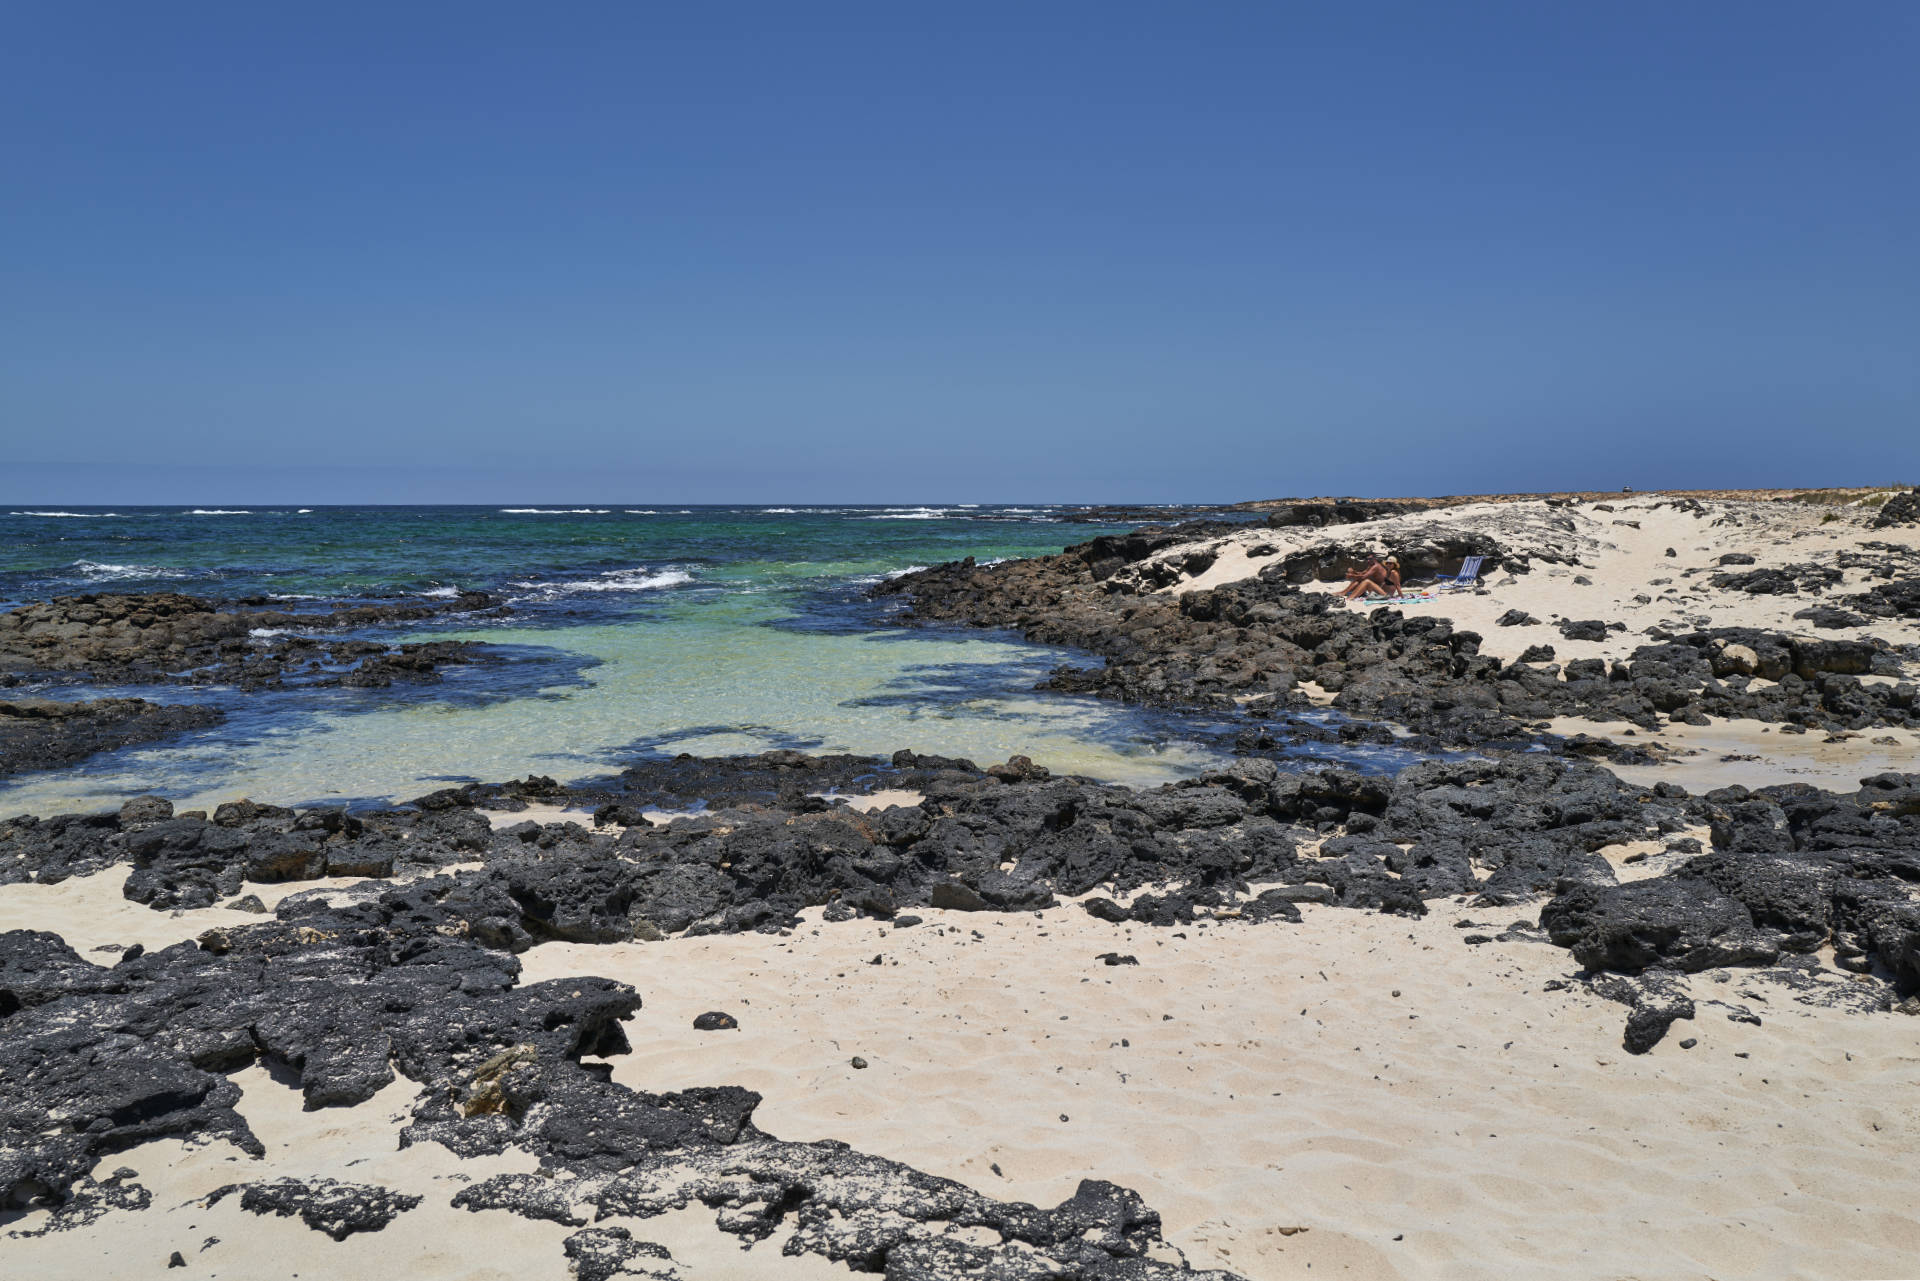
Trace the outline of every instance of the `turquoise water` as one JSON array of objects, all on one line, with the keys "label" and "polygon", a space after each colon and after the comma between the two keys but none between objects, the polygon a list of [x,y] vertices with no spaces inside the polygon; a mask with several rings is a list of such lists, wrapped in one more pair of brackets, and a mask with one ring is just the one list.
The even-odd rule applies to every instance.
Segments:
[{"label": "turquoise water", "polygon": [[1092,660],[997,633],[890,627],[887,604],[867,600],[864,590],[887,573],[969,555],[984,560],[1049,553],[1113,528],[1060,522],[1061,507],[684,508],[637,504],[587,509],[526,504],[519,508],[8,509],[0,512],[0,603],[88,591],[175,590],[222,597],[273,597],[284,609],[320,608],[339,598],[491,591],[515,605],[513,618],[380,634],[481,640],[504,648],[508,662],[448,669],[443,684],[416,688],[240,693],[168,687],[132,691],[165,701],[213,701],[230,714],[226,725],[167,743],[102,755],[74,769],[20,776],[0,785],[0,814],[94,807],[146,790],[199,806],[244,795],[281,802],[400,799],[457,780],[548,774],[569,782],[606,773],[637,757],[661,752],[730,753],[783,747],[882,754],[903,747],[994,762],[1022,752],[1052,767],[1117,781],[1152,782],[1191,774],[1221,759],[1227,725],[1031,691],[1060,662]]}]

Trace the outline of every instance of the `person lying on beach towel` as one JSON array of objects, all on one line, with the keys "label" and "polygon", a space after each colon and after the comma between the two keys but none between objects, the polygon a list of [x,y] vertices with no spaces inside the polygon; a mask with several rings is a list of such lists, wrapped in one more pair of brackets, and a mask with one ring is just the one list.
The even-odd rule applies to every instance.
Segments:
[{"label": "person lying on beach towel", "polygon": [[1383,563],[1378,557],[1371,557],[1365,570],[1349,570],[1346,574],[1351,583],[1341,594],[1344,599],[1351,600],[1373,595],[1389,598],[1400,595],[1401,583],[1398,559],[1389,555]]}]

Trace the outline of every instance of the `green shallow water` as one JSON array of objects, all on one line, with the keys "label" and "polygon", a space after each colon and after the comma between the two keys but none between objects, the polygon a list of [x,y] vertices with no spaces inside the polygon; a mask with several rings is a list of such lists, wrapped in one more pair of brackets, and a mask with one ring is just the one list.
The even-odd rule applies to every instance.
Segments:
[{"label": "green shallow water", "polygon": [[[303,587],[340,595],[335,576],[350,572],[356,588],[431,590],[448,581],[514,597],[518,615],[503,624],[408,631],[405,638],[472,639],[504,648],[512,663],[449,669],[444,684],[411,689],[290,691],[251,695],[161,687],[135,691],[162,700],[206,699],[229,711],[227,725],[168,743],[105,754],[74,769],[19,776],[0,787],[0,814],[99,808],[149,790],[196,808],[243,796],[282,803],[399,800],[453,782],[545,774],[570,782],[612,772],[633,758],[660,753],[730,754],[784,747],[881,755],[903,747],[990,763],[1020,752],[1056,770],[1138,784],[1187,776],[1222,759],[1218,724],[1031,691],[1067,654],[991,633],[893,628],[862,590],[882,573],[957,555],[1018,555],[1055,550],[1099,530],[1034,520],[985,521],[961,515],[876,519],[868,512],[779,513],[772,529],[758,511],[726,509],[656,527],[584,514],[541,518],[460,510],[437,522],[408,512],[402,547],[390,521],[337,519],[325,538],[303,543],[293,521],[259,519],[251,542],[239,518],[174,520],[188,540],[165,539],[166,579],[103,583],[111,589],[243,592]],[[112,520],[62,523],[41,575],[54,581],[67,561],[121,565],[103,550],[73,546]],[[10,593],[19,600],[77,589],[16,570]],[[199,555],[190,542],[214,524]]]}]

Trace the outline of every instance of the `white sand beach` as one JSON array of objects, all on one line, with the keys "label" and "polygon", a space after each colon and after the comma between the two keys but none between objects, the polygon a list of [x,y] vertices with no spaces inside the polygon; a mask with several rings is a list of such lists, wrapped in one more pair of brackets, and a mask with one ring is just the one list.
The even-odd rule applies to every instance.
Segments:
[{"label": "white sand beach", "polygon": [[[1096,1175],[1132,1186],[1164,1215],[1166,1236],[1194,1262],[1257,1277],[1827,1278],[1909,1276],[1920,1249],[1909,1154],[1920,1137],[1920,1111],[1902,1102],[1920,1065],[1914,1021],[1894,1014],[1859,1018],[1738,970],[1692,976],[1699,1013],[1643,1058],[1619,1050],[1620,1008],[1578,990],[1544,990],[1574,968],[1565,951],[1534,941],[1465,942],[1534,916],[1525,906],[1476,910],[1440,902],[1424,920],[1307,906],[1300,926],[1217,922],[1169,931],[1101,923],[1072,906],[1026,915],[929,911],[912,929],[865,921],[796,930],[609,946],[542,945],[523,955],[524,981],[597,973],[634,984],[646,1003],[628,1029],[635,1051],[612,1061],[616,1080],[654,1091],[726,1081],[760,1091],[759,1126],[786,1139],[835,1138],[1006,1198],[1051,1205]],[[523,1154],[465,1163],[433,1145],[400,1150],[395,1135],[414,1088],[402,1079],[358,1108],[301,1112],[297,1093],[259,1066],[241,1073],[243,1111],[269,1148],[264,1162],[217,1144],[151,1143],[106,1159],[97,1174],[130,1167],[155,1194],[149,1213],[109,1215],[82,1231],[0,1239],[11,1274],[48,1279],[146,1276],[179,1250],[187,1277],[353,1278],[391,1269],[438,1281],[567,1276],[559,1225],[448,1207],[467,1180],[532,1165]],[[126,904],[111,873],[61,885],[0,888],[0,928],[55,928],[83,951],[102,942],[175,942],[237,915],[214,910],[169,916]],[[283,1174],[353,1177],[424,1198],[385,1231],[330,1244],[299,1223],[196,1200],[225,1183]],[[776,1239],[745,1253],[697,1210],[625,1225],[669,1247],[688,1278],[845,1276],[817,1258],[783,1258]],[[709,1009],[736,1015],[736,1031],[695,1032],[692,1018]],[[1832,970],[1824,987],[1847,999],[1848,977]],[[1728,1020],[1733,1008],[1758,1011],[1760,1026]],[[1134,955],[1138,966],[1102,964],[1105,952]],[[42,1214],[27,1213],[6,1226],[31,1231]]]}]

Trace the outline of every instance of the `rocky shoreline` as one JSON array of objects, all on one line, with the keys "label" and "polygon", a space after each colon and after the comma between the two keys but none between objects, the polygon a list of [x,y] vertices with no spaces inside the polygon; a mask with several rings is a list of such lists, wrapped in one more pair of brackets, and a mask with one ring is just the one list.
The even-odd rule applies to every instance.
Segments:
[{"label": "rocky shoreline", "polygon": [[0,777],[30,770],[58,768],[79,762],[94,754],[136,744],[166,740],[183,733],[220,724],[226,717],[217,709],[198,706],[161,705],[135,698],[103,698],[89,701],[22,699],[0,701]]},{"label": "rocky shoreline", "polygon": [[219,687],[249,694],[299,687],[377,689],[439,682],[442,667],[489,661],[489,647],[473,642],[436,641],[394,644],[349,635],[366,629],[442,620],[455,616],[504,617],[513,609],[477,591],[442,602],[380,601],[340,606],[321,612],[289,612],[262,598],[224,601],[175,593],[125,594],[93,593],[33,602],[0,614],[0,690],[30,689],[37,696],[0,702],[0,776],[70,765],[97,753],[135,744],[157,742],[223,721],[223,712],[203,705],[157,704],[141,698],[59,699],[43,695],[72,687],[152,686]]},{"label": "rocky shoreline", "polygon": [[[1920,689],[1902,675],[1915,654],[1875,637],[1810,637],[1748,627],[1648,628],[1647,640],[1619,659],[1556,663],[1552,646],[1536,647],[1510,663],[1482,654],[1485,637],[1432,612],[1349,608],[1331,592],[1302,590],[1308,584],[1341,581],[1345,571],[1365,563],[1370,541],[1385,541],[1410,578],[1457,570],[1465,556],[1486,557],[1488,574],[1527,575],[1542,563],[1579,567],[1583,548],[1571,523],[1548,510],[1533,525],[1501,516],[1472,525],[1404,518],[1382,524],[1374,540],[1327,535],[1294,552],[1213,522],[1150,528],[1080,544],[1051,557],[984,567],[960,560],[877,584],[874,595],[907,600],[899,620],[1015,629],[1030,640],[1084,649],[1106,660],[1099,668],[1057,670],[1045,688],[1173,707],[1261,712],[1317,706],[1304,687],[1333,695],[1327,704],[1352,716],[1404,726],[1445,747],[1522,746],[1538,737],[1530,727],[1545,718],[1573,716],[1655,729],[1665,720],[1750,719],[1823,734],[1920,725]],[[1878,618],[1913,617],[1920,590],[1920,561],[1890,546],[1869,567],[1889,580],[1840,602]],[[1184,580],[1204,580],[1227,544],[1257,564],[1249,576],[1215,587],[1179,591]],[[1276,511],[1274,526],[1357,527],[1400,513],[1384,508],[1339,521],[1304,518],[1298,506]],[[1602,640],[1625,624],[1590,618],[1557,623],[1563,640]],[[1718,573],[1709,580],[1716,592],[1755,592],[1753,574]],[[1497,620],[1503,625],[1540,623],[1517,609]],[[1777,571],[1762,571],[1762,584],[1781,581]],[[1626,762],[1646,758],[1628,745]]]},{"label": "rocky shoreline", "polygon": [[[1597,765],[1540,755],[1420,764],[1389,780],[1338,770],[1285,773],[1258,756],[1189,783],[1142,791],[1056,777],[1020,758],[990,769],[902,751],[889,762],[787,753],[643,763],[596,787],[569,789],[546,779],[450,789],[385,812],[301,811],[238,801],[206,816],[143,797],[110,814],[13,819],[0,828],[0,881],[50,884],[131,864],[124,895],[159,912],[247,904],[247,887],[353,876],[356,885],[289,895],[259,924],[206,930],[196,941],[96,966],[44,931],[0,934],[0,1075],[14,1083],[0,1109],[0,1185],[7,1207],[58,1205],[52,1228],[137,1194],[88,1175],[104,1157],[162,1135],[253,1142],[225,1075],[262,1058],[295,1073],[310,1107],[353,1107],[402,1075],[419,1088],[405,1142],[438,1142],[467,1157],[517,1148],[539,1157],[543,1178],[495,1177],[459,1193],[466,1207],[552,1218],[551,1178],[571,1179],[570,1200],[639,1219],[698,1201],[749,1242],[795,1226],[787,1247],[901,1277],[1022,1276],[1036,1251],[1054,1276],[1147,1277],[1185,1273],[1136,1195],[1095,1180],[1052,1211],[1003,1203],[838,1144],[784,1144],[752,1126],[756,1095],[727,1087],[653,1095],[616,1088],[592,1064],[627,1048],[622,1026],[641,996],[604,979],[517,986],[518,956],[550,942],[603,944],[731,931],[791,932],[809,907],[830,923],[862,916],[907,929],[925,912],[1043,912],[1070,898],[1095,919],[1173,929],[1211,922],[1298,923],[1302,903],[1419,915],[1448,899],[1483,913],[1541,900],[1503,931],[1570,951],[1569,982],[1628,1006],[1624,1048],[1642,1054],[1698,1009],[1685,976],[1724,967],[1770,967],[1805,1000],[1887,1011],[1920,988],[1920,775],[1874,777],[1852,796],[1791,787],[1706,795],[1628,786]],[[373,1232],[395,1213],[382,1189],[243,1186],[249,1204]],[[583,1227],[568,1252],[656,1259],[631,1237]],[[594,807],[592,822],[509,820],[532,805]],[[846,797],[912,789],[920,802],[861,812]],[[981,1247],[953,1235],[958,1227],[990,1227],[1004,1244]],[[692,804],[701,812],[656,823],[645,815]],[[1659,874],[1629,881],[1618,874],[1651,863]],[[1815,958],[1827,946],[1847,982]]]},{"label": "rocky shoreline", "polygon": [[[1853,790],[1631,783],[1595,760],[1659,759],[1663,726],[1729,718],[1832,737],[1919,725],[1906,634],[1843,623],[1841,638],[1756,626],[1659,628],[1628,647],[1611,619],[1559,619],[1565,645],[1617,648],[1617,656],[1499,658],[1489,636],[1417,607],[1348,610],[1322,590],[1384,528],[1411,569],[1482,554],[1506,579],[1595,571],[1597,518],[1549,506],[1460,524],[1388,505],[1341,514],[1302,503],[1257,526],[1207,522],[1096,539],[1040,561],[938,566],[879,586],[904,623],[1000,627],[1100,654],[1104,667],[1056,671],[1050,689],[1248,716],[1237,756],[1227,767],[1154,789],[1059,776],[1019,755],[998,766],[922,754],[657,758],[578,786],[543,778],[448,788],[383,809],[289,808],[238,800],[201,813],[142,796],[113,811],[0,822],[0,890],[123,877],[122,896],[190,935],[169,947],[113,946],[101,965],[45,929],[0,932],[0,1211],[34,1237],[149,1208],[155,1193],[115,1157],[160,1138],[223,1143],[260,1155],[233,1076],[263,1064],[299,1090],[309,1111],[407,1096],[398,1143],[523,1164],[462,1182],[450,1207],[564,1226],[567,1267],[579,1278],[682,1275],[645,1225],[698,1206],[720,1232],[896,1278],[1230,1277],[1189,1265],[1139,1194],[1094,1174],[1052,1209],[1009,1200],[834,1140],[782,1141],[754,1122],[761,1095],[735,1085],[636,1088],[613,1080],[643,993],[606,977],[520,981],[541,950],[861,928],[950,932],[995,917],[1071,918],[1109,933],[1102,969],[1138,964],[1126,944],[1208,930],[1301,928],[1304,913],[1343,909],[1409,922],[1447,911],[1468,954],[1515,944],[1565,957],[1546,989],[1625,1007],[1620,1049],[1646,1056],[1680,1023],[1778,1018],[1753,987],[1761,978],[1791,1006],[1885,1018],[1920,1011],[1920,773],[1877,772]],[[356,671],[430,673],[460,652],[386,647],[343,655],[316,639],[249,645],[269,612],[212,608],[191,598],[92,598],[39,606],[0,643],[20,671],[181,680],[208,669],[264,686],[350,658]],[[1820,598],[1891,628],[1908,617],[1916,580],[1900,545],[1775,566],[1736,562],[1694,575],[1699,593]],[[319,1175],[227,1182],[203,1201],[296,1220],[336,1240],[385,1230],[422,1210],[419,1193]],[[1330,707],[1348,718],[1339,733],[1465,751],[1382,776],[1285,760],[1292,717]],[[1564,716],[1642,729],[1642,742],[1543,730]],[[174,709],[101,703],[101,736]],[[280,615],[304,630],[398,620]],[[0,715],[60,725],[80,718],[23,706]],[[710,1010],[693,1025],[725,1034],[736,1014]],[[1235,560],[1261,562],[1245,577],[1218,579]],[[1667,521],[1714,520],[1678,505]]]}]

